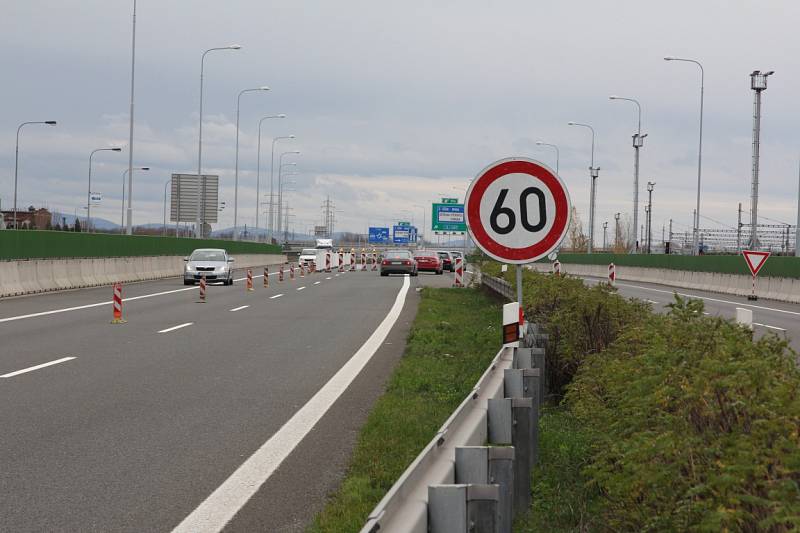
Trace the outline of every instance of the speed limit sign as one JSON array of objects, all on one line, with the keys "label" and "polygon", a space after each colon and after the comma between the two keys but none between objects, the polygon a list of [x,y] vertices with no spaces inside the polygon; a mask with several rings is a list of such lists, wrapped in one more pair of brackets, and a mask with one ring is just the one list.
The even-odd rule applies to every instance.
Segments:
[{"label": "speed limit sign", "polygon": [[501,159],[485,168],[471,183],[466,195],[465,204],[466,219],[469,232],[477,246],[490,256],[502,262],[518,264],[530,263],[548,255],[560,245],[568,230],[571,211],[571,203],[567,188],[558,176],[545,165],[537,161],[520,157]]}]

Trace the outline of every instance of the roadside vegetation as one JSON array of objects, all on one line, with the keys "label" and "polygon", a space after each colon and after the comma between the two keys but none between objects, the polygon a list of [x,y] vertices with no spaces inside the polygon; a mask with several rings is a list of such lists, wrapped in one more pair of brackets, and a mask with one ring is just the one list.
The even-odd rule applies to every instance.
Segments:
[{"label": "roadside vegetation", "polygon": [[388,382],[386,392],[377,402],[359,436],[350,467],[340,488],[330,499],[309,530],[315,533],[328,532],[335,533],[359,531],[370,512],[472,388],[497,352],[500,340],[500,304],[482,291],[473,289],[442,289],[424,288],[417,315],[408,337],[405,353]]},{"label": "roadside vegetation", "polygon": [[[624,299],[606,285],[587,287],[578,279],[529,272],[525,273],[523,290],[527,317],[545,327],[549,335],[547,376],[552,404],[543,411],[540,430],[542,463],[534,472],[533,512],[517,521],[517,531],[788,531],[800,527],[800,376],[787,343],[771,335],[754,342],[751,332],[723,319],[704,316],[702,301],[677,298],[666,315],[654,314],[646,304]],[[482,272],[501,275],[497,264],[484,263]]]}]

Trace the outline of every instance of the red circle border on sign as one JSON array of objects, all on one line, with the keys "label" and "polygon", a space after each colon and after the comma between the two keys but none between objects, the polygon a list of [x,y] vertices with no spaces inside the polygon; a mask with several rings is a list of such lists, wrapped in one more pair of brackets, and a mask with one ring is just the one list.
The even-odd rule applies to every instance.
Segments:
[{"label": "red circle border on sign", "polygon": [[[532,262],[542,257],[558,244],[565,234],[570,217],[570,204],[565,187],[561,181],[552,171],[540,164],[531,160],[520,158],[512,158],[497,162],[486,169],[479,175],[469,188],[466,209],[468,227],[475,241],[488,253],[498,259],[511,261],[519,263]],[[512,173],[519,173],[531,175],[542,181],[552,194],[556,205],[556,214],[553,225],[545,237],[536,244],[523,248],[511,248],[498,243],[486,232],[480,220],[480,202],[488,187],[499,178]]]}]

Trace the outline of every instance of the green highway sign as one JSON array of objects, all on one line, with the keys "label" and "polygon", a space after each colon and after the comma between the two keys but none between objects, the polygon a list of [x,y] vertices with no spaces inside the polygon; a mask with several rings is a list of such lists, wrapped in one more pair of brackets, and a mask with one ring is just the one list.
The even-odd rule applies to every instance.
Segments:
[{"label": "green highway sign", "polygon": [[442,198],[442,204],[458,204],[458,199],[456,198]]},{"label": "green highway sign", "polygon": [[409,227],[411,226],[410,222],[405,221],[401,221],[397,223],[398,226],[405,227]]},{"label": "green highway sign", "polygon": [[432,204],[431,230],[443,232],[466,232],[466,226],[464,214],[464,204],[445,202]]}]

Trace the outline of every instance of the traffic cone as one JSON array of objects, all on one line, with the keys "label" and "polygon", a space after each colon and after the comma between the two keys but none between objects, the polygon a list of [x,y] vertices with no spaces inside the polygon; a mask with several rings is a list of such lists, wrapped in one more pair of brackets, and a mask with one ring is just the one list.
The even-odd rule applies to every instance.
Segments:
[{"label": "traffic cone", "polygon": [[115,283],[113,286],[113,315],[112,324],[120,324],[125,322],[122,316],[122,283]]},{"label": "traffic cone", "polygon": [[200,280],[199,285],[199,298],[198,303],[206,303],[206,287],[207,285],[205,275],[203,275]]}]

